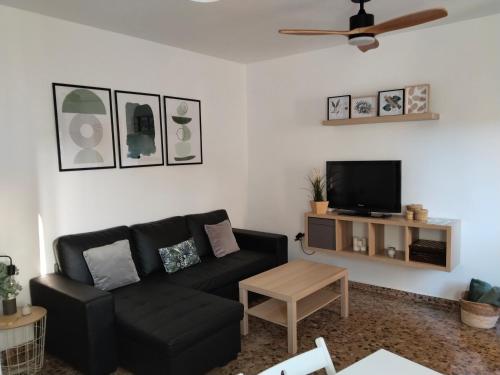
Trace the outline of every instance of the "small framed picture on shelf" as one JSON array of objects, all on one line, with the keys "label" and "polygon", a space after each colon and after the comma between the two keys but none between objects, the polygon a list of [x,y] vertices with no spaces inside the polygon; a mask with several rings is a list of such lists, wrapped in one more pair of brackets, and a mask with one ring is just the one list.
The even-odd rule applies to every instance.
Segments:
[{"label": "small framed picture on shelf", "polygon": [[349,119],[351,114],[351,95],[346,95],[340,96],[329,97],[327,101],[327,110],[328,120],[334,120]]},{"label": "small framed picture on shelf", "polygon": [[396,89],[394,90],[379,91],[378,96],[378,116],[404,115],[404,97],[405,89]]},{"label": "small framed picture on shelf", "polygon": [[377,116],[377,96],[365,96],[363,97],[358,97],[352,98],[352,103],[351,116],[352,118],[375,117]]},{"label": "small framed picture on shelf", "polygon": [[413,114],[426,113],[430,112],[430,84],[419,84],[421,85],[407,86],[405,89],[405,114]]}]

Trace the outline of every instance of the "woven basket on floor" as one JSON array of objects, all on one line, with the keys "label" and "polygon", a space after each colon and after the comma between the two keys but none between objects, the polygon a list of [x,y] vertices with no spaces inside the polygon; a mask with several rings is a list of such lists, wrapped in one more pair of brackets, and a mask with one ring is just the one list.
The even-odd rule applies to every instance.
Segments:
[{"label": "woven basket on floor", "polygon": [[462,322],[472,327],[476,328],[489,329],[495,327],[499,317],[500,313],[500,308],[488,304],[472,302],[467,300],[468,292],[464,292],[461,301],[460,299],[461,312],[461,316]]}]

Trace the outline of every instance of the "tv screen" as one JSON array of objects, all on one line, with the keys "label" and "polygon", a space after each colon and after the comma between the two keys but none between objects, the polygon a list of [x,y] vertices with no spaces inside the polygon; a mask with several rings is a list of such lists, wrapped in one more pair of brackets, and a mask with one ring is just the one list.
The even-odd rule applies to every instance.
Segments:
[{"label": "tv screen", "polygon": [[401,212],[401,161],[328,161],[326,166],[327,176],[327,197],[330,207],[338,209],[354,211],[363,213],[378,212],[397,213]]}]

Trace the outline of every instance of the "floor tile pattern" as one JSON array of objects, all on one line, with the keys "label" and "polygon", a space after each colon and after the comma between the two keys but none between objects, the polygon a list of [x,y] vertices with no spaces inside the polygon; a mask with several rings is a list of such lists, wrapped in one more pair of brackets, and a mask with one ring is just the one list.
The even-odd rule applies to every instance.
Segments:
[{"label": "floor tile pattern", "polygon": [[[411,300],[397,294],[386,294],[353,285],[350,295],[350,318],[342,319],[339,315],[339,303],[335,302],[300,322],[298,327],[299,353],[313,348],[315,338],[321,336],[326,340],[337,371],[344,368],[382,348],[393,352],[444,374],[457,375],[479,375],[500,374],[500,325],[490,330],[479,330],[465,326],[459,321],[459,312],[454,303],[444,305],[425,300]],[[255,374],[289,357],[286,344],[286,329],[250,316],[250,332],[242,341],[242,350],[237,359],[229,363],[225,367],[212,370],[209,375],[234,375],[241,372],[247,375]],[[71,375],[79,373],[55,358],[48,356],[43,374]],[[124,375],[129,373],[120,369],[116,374]]]}]

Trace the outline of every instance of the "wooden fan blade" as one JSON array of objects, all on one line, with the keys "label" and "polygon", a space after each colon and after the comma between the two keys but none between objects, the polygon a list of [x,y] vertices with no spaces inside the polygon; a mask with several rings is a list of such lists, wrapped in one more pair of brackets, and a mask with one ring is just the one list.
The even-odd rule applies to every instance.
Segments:
[{"label": "wooden fan blade", "polygon": [[379,47],[379,43],[377,39],[375,39],[375,41],[371,44],[363,46],[358,46],[358,49],[362,51],[363,53],[369,51],[367,50],[375,49]]},{"label": "wooden fan blade", "polygon": [[306,35],[304,36],[311,35],[341,35],[346,36],[350,35],[353,31],[345,31],[325,30],[303,29],[281,29],[280,28],[279,33],[289,35]]},{"label": "wooden fan blade", "polygon": [[430,9],[414,13],[399,17],[383,22],[382,23],[364,28],[362,28],[362,33],[371,33],[377,35],[386,32],[397,30],[414,26],[418,25],[446,17],[448,14],[447,10],[443,8],[436,8],[434,9]]}]

